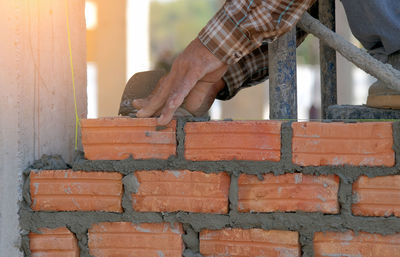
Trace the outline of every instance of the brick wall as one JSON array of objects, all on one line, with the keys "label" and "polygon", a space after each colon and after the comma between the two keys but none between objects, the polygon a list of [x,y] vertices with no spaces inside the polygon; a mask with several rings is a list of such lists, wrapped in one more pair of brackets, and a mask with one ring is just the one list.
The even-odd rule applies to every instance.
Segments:
[{"label": "brick wall", "polygon": [[110,119],[82,120],[82,139],[86,158],[78,158],[69,170],[29,170],[26,174],[24,197],[20,212],[23,237],[22,247],[28,256],[270,256],[400,256],[400,165],[397,161],[400,155],[400,123],[342,123],[258,121],[232,121],[214,122],[177,120],[165,127],[157,127],[154,119],[109,118]]}]

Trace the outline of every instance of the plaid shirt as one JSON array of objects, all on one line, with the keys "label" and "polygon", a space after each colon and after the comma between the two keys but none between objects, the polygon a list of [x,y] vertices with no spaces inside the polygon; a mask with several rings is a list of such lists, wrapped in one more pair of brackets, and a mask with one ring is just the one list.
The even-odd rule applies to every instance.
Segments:
[{"label": "plaid shirt", "polygon": [[223,6],[217,13],[200,32],[198,36],[199,40],[218,58],[223,62],[229,65],[228,71],[223,78],[227,87],[218,94],[218,99],[228,99],[232,97],[242,88],[250,86],[261,82],[267,78],[268,74],[268,59],[267,44],[288,31],[296,24],[303,14],[316,0],[227,0]]}]

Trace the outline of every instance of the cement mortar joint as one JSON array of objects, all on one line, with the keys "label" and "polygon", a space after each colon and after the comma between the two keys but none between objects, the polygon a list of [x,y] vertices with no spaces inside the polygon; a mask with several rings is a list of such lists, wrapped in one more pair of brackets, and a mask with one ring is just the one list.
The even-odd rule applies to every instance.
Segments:
[{"label": "cement mortar joint", "polygon": [[[281,130],[281,159],[279,162],[265,161],[239,161],[235,160],[229,161],[192,161],[184,159],[184,146],[185,134],[184,129],[185,123],[189,121],[184,119],[179,119],[177,123],[177,156],[172,156],[167,160],[136,160],[130,158],[120,161],[90,161],[82,159],[77,159],[72,166],[73,170],[79,170],[91,172],[98,171],[102,171],[119,172],[125,175],[130,174],[138,170],[176,170],[183,169],[193,171],[202,171],[208,173],[214,173],[225,172],[236,175],[242,174],[257,175],[260,179],[264,174],[271,173],[275,175],[280,175],[288,173],[300,172],[310,175],[327,175],[331,174],[336,175],[350,183],[355,181],[359,176],[364,175],[371,177],[393,175],[400,173],[400,142],[400,122],[393,122],[393,137],[394,141],[393,148],[396,154],[396,163],[394,167],[379,167],[357,166],[344,165],[336,166],[303,167],[292,163],[292,131],[291,124],[294,122],[283,122]],[[205,119],[195,119],[190,122],[203,122]],[[334,121],[326,120],[322,122],[330,123]],[[346,121],[352,123],[355,121]]]},{"label": "cement mortar joint", "polygon": [[[344,231],[349,230],[383,234],[394,234],[400,232],[400,217],[365,217],[351,215],[351,205],[353,201],[352,184],[359,176],[364,175],[372,177],[400,174],[400,122],[393,122],[393,135],[394,143],[393,148],[396,154],[396,163],[394,167],[368,167],[338,166],[302,167],[291,163],[292,133],[291,122],[282,123],[281,134],[281,160],[277,162],[264,161],[258,162],[246,161],[193,162],[184,159],[184,125],[186,121],[179,120],[177,127],[177,156],[171,157],[167,160],[136,160],[130,159],[119,161],[90,161],[77,158],[72,166],[72,170],[79,171],[96,172],[100,171],[117,172],[123,174],[124,193],[122,199],[124,213],[90,212],[33,212],[30,207],[31,201],[29,188],[30,180],[30,171],[38,172],[38,169],[27,169],[24,173],[23,200],[20,204],[20,223],[23,235],[21,246],[26,256],[30,256],[28,232],[37,232],[39,228],[49,228],[66,227],[76,236],[83,257],[89,256],[87,231],[94,224],[104,222],[131,222],[136,224],[145,223],[178,222],[184,225],[184,234],[183,238],[186,248],[184,256],[200,256],[197,245],[199,232],[203,229],[222,229],[228,227],[247,229],[254,228],[299,231],[302,256],[313,256],[312,241],[314,232],[329,231]],[[181,169],[211,173],[227,172],[231,177],[231,182],[229,192],[229,213],[224,215],[180,212],[168,213],[142,213],[134,211],[131,204],[131,194],[137,192],[138,183],[134,175],[135,170],[177,170]],[[296,212],[256,213],[241,213],[237,212],[238,175],[243,174],[257,175],[261,180],[263,174],[271,173],[278,175],[295,172],[313,175],[325,175],[334,174],[340,177],[338,200],[340,204],[340,213],[327,215],[319,212],[313,213]],[[58,169],[50,165],[44,169]]]}]

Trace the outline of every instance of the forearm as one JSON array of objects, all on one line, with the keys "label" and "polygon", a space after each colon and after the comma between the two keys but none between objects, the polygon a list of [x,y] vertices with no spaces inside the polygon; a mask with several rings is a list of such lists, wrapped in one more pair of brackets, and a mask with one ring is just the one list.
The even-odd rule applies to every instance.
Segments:
[{"label": "forearm", "polygon": [[[225,87],[221,90],[217,96],[217,99],[222,100],[228,100],[235,96],[241,89],[253,86],[259,84],[268,79],[269,73],[268,48],[268,44],[263,44],[258,48],[254,50],[248,55],[244,57],[236,63],[229,65],[226,73],[224,74],[223,79],[225,83]],[[297,29],[296,34],[296,45],[298,46],[304,41],[308,34],[300,29]]]},{"label": "forearm", "polygon": [[249,55],[253,51],[258,48],[264,43],[273,41],[278,37],[291,29],[295,25],[302,15],[312,4],[316,0],[228,0],[218,12],[201,31],[198,36],[203,45],[209,49],[215,56],[223,62],[230,65],[237,62],[245,56]]}]

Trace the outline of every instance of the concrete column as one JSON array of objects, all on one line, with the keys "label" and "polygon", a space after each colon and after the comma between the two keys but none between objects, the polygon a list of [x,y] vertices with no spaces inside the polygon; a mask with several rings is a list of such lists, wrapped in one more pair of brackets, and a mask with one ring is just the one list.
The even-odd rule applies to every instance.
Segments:
[{"label": "concrete column", "polygon": [[150,35],[149,37],[150,30],[149,26],[150,18],[150,0],[127,0],[127,57],[128,55],[127,64],[127,80],[134,74],[138,72],[149,70],[150,66]]},{"label": "concrete column", "polygon": [[126,82],[126,60],[127,52],[126,48],[127,43],[126,30],[126,0],[111,1],[109,0],[91,0],[97,5],[98,11],[98,24],[96,28],[87,32],[88,52],[88,62],[94,62],[97,68],[98,96],[98,116],[102,117],[117,116],[121,98]]},{"label": "concrete column", "polygon": [[[43,154],[61,154],[66,161],[71,161],[74,149],[75,116],[66,25],[65,0],[0,0],[0,61],[0,196],[0,256],[22,256],[19,250],[18,202],[21,194],[21,174],[32,162]],[[76,91],[78,108],[78,114],[81,118],[86,116],[86,60],[84,0],[68,0],[70,19],[73,59],[75,70]]]}]

